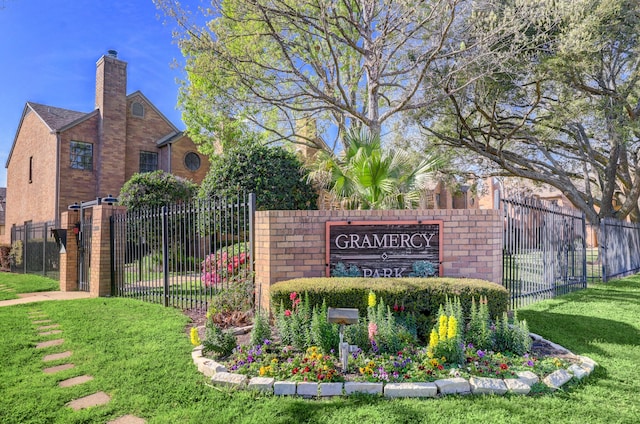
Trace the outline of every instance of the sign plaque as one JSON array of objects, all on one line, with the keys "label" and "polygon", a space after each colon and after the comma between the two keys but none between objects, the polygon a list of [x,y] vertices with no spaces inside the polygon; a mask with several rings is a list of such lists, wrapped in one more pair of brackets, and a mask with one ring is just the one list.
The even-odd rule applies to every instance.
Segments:
[{"label": "sign plaque", "polygon": [[442,272],[442,221],[349,221],[345,222],[326,222],[327,256],[326,260],[327,276],[376,277],[421,277],[440,276]]}]

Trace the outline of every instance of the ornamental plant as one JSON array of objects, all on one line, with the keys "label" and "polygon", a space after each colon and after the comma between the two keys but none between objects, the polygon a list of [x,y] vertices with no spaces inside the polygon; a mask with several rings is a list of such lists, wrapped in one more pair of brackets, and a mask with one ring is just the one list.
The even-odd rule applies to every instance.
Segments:
[{"label": "ornamental plant", "polygon": [[231,332],[222,330],[212,319],[211,314],[207,318],[205,326],[205,338],[202,343],[204,351],[212,353],[215,356],[219,358],[223,358],[228,356],[233,353],[233,350],[236,346],[236,338]]},{"label": "ornamental plant", "polygon": [[206,287],[210,287],[236,280],[240,277],[241,272],[247,267],[242,267],[249,259],[249,254],[245,252],[243,244],[236,244],[229,248],[222,249],[207,256],[201,263],[201,280]]}]

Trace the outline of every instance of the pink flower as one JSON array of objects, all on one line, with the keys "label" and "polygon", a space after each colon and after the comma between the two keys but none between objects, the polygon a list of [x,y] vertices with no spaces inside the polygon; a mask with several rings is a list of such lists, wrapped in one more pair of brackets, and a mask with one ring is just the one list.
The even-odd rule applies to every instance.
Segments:
[{"label": "pink flower", "polygon": [[377,324],[374,322],[370,322],[368,326],[368,332],[369,338],[370,340],[374,340],[374,339],[377,334],[378,328],[377,329]]},{"label": "pink flower", "polygon": [[296,299],[297,295],[297,293],[296,292],[292,292],[291,294],[290,292],[290,300],[293,301]]},{"label": "pink flower", "polygon": [[285,309],[284,315],[288,317],[291,316],[291,311],[287,309],[286,311]]}]

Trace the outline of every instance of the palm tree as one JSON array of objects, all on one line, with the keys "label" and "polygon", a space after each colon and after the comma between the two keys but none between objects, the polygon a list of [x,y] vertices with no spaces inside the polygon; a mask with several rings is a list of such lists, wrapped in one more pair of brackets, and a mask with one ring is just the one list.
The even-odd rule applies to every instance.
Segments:
[{"label": "palm tree", "polygon": [[440,161],[430,155],[418,160],[407,151],[383,149],[379,136],[363,128],[359,130],[350,130],[345,136],[344,146],[349,146],[339,156],[323,151],[319,152],[315,160],[311,165],[310,180],[327,190],[333,199],[346,209],[397,209],[414,208],[418,206],[421,198],[426,192],[427,185],[433,174],[440,166]]}]

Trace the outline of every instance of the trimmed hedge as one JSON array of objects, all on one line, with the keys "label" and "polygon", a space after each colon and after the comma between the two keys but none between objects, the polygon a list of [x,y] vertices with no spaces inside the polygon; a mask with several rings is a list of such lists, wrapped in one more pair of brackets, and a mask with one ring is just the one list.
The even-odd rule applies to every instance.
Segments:
[{"label": "trimmed hedge", "polygon": [[394,305],[404,306],[405,313],[414,313],[417,319],[419,336],[424,339],[436,321],[440,305],[444,305],[447,297],[458,297],[467,316],[470,311],[472,297],[478,301],[482,295],[488,299],[490,317],[499,317],[508,310],[510,295],[504,287],[488,281],[476,279],[438,278],[367,278],[333,277],[331,278],[307,278],[295,279],[279,282],[271,286],[271,301],[273,307],[278,307],[281,303],[286,307],[290,307],[291,303],[289,296],[291,292],[307,293],[311,306],[321,305],[324,299],[328,307],[338,307],[357,308],[361,317],[367,317],[367,299],[369,291],[373,291],[379,299],[383,299],[386,304],[393,308]]}]

